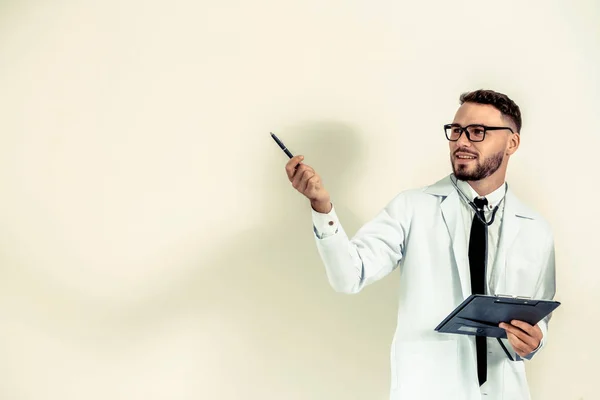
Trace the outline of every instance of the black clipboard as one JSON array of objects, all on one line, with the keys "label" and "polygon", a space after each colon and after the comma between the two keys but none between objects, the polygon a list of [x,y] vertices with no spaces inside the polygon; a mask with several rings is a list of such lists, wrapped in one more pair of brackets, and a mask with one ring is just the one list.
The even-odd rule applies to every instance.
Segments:
[{"label": "black clipboard", "polygon": [[507,338],[506,331],[498,326],[502,322],[510,323],[511,320],[519,320],[534,325],[547,316],[559,306],[560,302],[548,300],[541,300],[518,297],[479,295],[470,295],[435,328],[437,332],[501,338]]}]

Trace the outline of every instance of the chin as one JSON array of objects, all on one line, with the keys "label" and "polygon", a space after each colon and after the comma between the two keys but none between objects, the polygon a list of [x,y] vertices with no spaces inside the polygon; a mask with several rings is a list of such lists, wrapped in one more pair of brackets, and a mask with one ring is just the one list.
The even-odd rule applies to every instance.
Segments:
[{"label": "chin", "polygon": [[459,166],[457,169],[456,165],[453,169],[453,172],[455,176],[458,180],[467,181],[475,181],[480,179],[476,176],[476,168],[473,166]]},{"label": "chin", "polygon": [[459,173],[455,173],[455,177],[459,180],[464,181],[475,181],[482,180],[470,174]]}]

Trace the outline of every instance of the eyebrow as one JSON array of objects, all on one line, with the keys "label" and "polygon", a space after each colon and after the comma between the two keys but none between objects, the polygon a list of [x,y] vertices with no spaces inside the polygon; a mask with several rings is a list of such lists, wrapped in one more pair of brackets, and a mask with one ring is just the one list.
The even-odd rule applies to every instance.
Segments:
[{"label": "eyebrow", "polygon": [[[471,124],[464,125],[465,127],[468,126],[478,125],[479,126],[489,127],[492,125],[487,125],[483,123],[469,123]],[[463,125],[462,125],[458,123],[454,122],[449,125],[455,126],[459,126],[463,127]]]}]

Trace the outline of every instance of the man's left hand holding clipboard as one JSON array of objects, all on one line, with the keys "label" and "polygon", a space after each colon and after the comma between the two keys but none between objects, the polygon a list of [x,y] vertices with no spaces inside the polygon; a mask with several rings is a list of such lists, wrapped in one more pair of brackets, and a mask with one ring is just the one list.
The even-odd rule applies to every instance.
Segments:
[{"label": "man's left hand holding clipboard", "polygon": [[506,331],[509,342],[515,351],[519,356],[524,357],[536,350],[538,348],[543,337],[543,333],[538,325],[533,326],[523,321],[513,320],[510,324],[504,323],[500,323],[499,327]]}]

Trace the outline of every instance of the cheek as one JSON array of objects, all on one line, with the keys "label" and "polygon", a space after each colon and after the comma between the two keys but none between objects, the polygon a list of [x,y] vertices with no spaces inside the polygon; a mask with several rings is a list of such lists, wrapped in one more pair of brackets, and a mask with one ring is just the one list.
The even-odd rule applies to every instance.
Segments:
[{"label": "cheek", "polygon": [[506,153],[506,148],[501,145],[497,145],[493,146],[488,146],[480,150],[480,154],[483,156],[481,157],[487,159],[490,158],[496,158],[500,156],[504,156]]},{"label": "cheek", "polygon": [[489,141],[491,142],[485,144],[485,146],[481,146],[481,150],[488,156],[493,155],[500,153],[500,152],[505,153],[506,151],[509,147],[509,143],[505,141],[493,140]]}]

